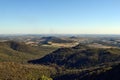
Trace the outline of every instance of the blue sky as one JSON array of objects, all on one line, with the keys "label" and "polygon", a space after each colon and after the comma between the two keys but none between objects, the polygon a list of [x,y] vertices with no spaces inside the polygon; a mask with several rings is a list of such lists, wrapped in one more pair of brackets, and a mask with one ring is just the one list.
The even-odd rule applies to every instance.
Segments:
[{"label": "blue sky", "polygon": [[0,0],[0,34],[43,34],[43,33],[48,34],[120,34],[120,0]]}]

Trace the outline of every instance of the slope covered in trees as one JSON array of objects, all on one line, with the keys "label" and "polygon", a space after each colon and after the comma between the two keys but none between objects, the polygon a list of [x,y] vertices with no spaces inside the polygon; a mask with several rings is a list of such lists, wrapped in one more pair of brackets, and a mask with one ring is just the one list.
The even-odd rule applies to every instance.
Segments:
[{"label": "slope covered in trees", "polygon": [[28,62],[30,63],[37,64],[48,64],[46,65],[52,64],[56,64],[60,66],[64,66],[66,68],[83,68],[87,67],[96,66],[104,63],[113,62],[120,61],[120,49],[115,48],[107,49],[106,49],[90,48],[90,47],[83,45],[79,44],[81,45],[74,46],[76,47],[68,48],[59,48],[59,49],[55,51],[50,54],[47,55],[42,58],[36,60],[32,60]]},{"label": "slope covered in trees", "polygon": [[[60,48],[56,50],[56,48],[39,46],[33,46],[27,45],[24,43],[12,41],[8,41],[6,42],[0,42],[0,79],[3,80],[45,80],[43,79],[50,80],[94,80],[120,80],[119,73],[120,75],[120,49],[118,48],[109,48],[105,49],[101,48],[90,47],[84,44],[80,44],[74,47],[66,48]],[[26,64],[27,60],[30,63],[34,63],[32,64]],[[40,58],[41,59],[36,59],[36,58]],[[33,64],[37,64],[38,65],[33,65]],[[23,63],[25,64],[20,64]]]},{"label": "slope covered in trees", "polygon": [[101,66],[97,67],[93,67],[88,69],[78,70],[73,70],[67,71],[58,75],[57,74],[54,78],[54,80],[120,80],[120,75],[119,77],[120,71],[120,64],[114,64],[110,66],[99,67]]},{"label": "slope covered in trees", "polygon": [[47,47],[39,46],[35,47],[35,46],[26,45],[25,43],[12,41],[8,41],[4,42],[0,42],[0,61],[3,62],[1,61],[14,62],[22,62],[22,63],[26,62],[31,59],[35,59],[36,58],[41,57],[55,50],[57,48]]},{"label": "slope covered in trees", "polygon": [[0,80],[45,80],[43,79],[48,80],[52,80],[50,77],[56,73],[56,71],[54,67],[45,66],[41,65],[35,65],[23,64],[25,65],[22,64],[10,62],[4,62],[0,63]]}]

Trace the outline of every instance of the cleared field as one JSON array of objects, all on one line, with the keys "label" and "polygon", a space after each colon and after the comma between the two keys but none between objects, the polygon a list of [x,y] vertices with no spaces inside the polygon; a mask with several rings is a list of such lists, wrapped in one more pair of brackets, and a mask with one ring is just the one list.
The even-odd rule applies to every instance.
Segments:
[{"label": "cleared field", "polygon": [[98,43],[95,43],[87,45],[90,47],[97,48],[106,48],[104,49],[109,48],[115,48],[115,47],[103,45]]}]

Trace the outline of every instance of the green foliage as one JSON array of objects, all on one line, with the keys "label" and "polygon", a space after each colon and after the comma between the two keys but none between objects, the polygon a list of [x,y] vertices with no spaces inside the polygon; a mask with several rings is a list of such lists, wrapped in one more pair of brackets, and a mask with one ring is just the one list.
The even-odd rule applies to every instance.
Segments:
[{"label": "green foliage", "polygon": [[41,80],[53,80],[53,79],[43,75],[42,76],[40,79]]},{"label": "green foliage", "polygon": [[41,79],[41,75],[42,76],[42,80],[44,80],[44,78],[47,80],[51,80],[53,79],[49,78],[50,76],[56,74],[56,71],[54,67],[50,67],[46,66],[37,65],[23,64],[25,65],[11,62],[3,62],[5,63],[0,63],[0,80],[37,80]]},{"label": "green foliage", "polygon": [[[118,80],[116,79],[120,80],[119,75],[120,70],[120,66],[115,67],[112,65],[115,65],[119,63],[120,59],[120,49],[115,48],[107,49],[103,49],[91,48],[81,44],[71,48],[61,48],[57,50],[56,49],[55,47],[51,47],[35,46],[33,46],[35,47],[26,45],[23,43],[13,42],[9,41],[11,42],[1,42],[0,45],[0,80],[54,80],[52,79],[57,80]],[[37,65],[27,64],[25,63],[29,60],[37,59],[35,58],[41,58],[30,62],[42,64],[48,64],[47,66],[43,65]],[[114,75],[113,77],[111,76]]]},{"label": "green foliage", "polygon": [[56,64],[60,66],[65,66],[67,68],[72,68],[70,69],[77,68],[82,68],[94,66],[105,63],[112,62],[120,61],[120,49],[112,48],[114,49],[103,49],[93,48],[87,47],[83,45],[78,45],[80,46],[76,45],[78,46],[71,48],[61,48],[57,50],[52,53],[47,55],[42,58],[36,60],[30,61],[29,61],[30,63],[45,64]]},{"label": "green foliage", "polygon": [[76,69],[66,70],[63,74],[63,72],[58,75],[57,74],[54,78],[54,80],[120,80],[120,75],[119,77],[120,71],[120,64],[113,64],[110,66],[106,66],[102,67],[104,66],[100,67],[102,66],[88,68],[84,69],[79,70],[81,69]]},{"label": "green foliage", "polygon": [[0,62],[4,62],[2,61],[7,62],[14,62],[27,63],[28,60],[30,60],[42,57],[45,55],[50,53],[56,49],[54,46],[54,48],[52,47],[47,47],[39,46],[35,47],[29,46],[23,43],[16,42],[10,41],[6,42],[0,42]]}]

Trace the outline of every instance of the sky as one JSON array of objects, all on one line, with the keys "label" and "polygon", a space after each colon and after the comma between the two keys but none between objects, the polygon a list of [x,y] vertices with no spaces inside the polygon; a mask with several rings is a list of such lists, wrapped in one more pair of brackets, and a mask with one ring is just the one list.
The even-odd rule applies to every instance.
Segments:
[{"label": "sky", "polygon": [[120,34],[120,0],[0,0],[0,34]]}]

